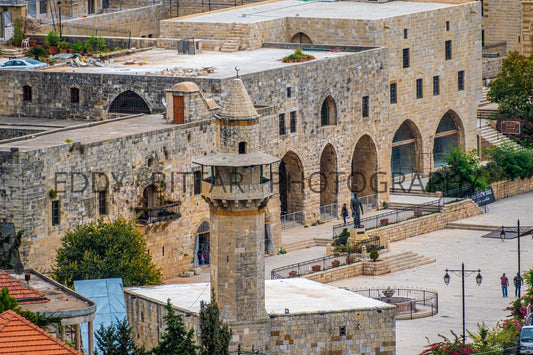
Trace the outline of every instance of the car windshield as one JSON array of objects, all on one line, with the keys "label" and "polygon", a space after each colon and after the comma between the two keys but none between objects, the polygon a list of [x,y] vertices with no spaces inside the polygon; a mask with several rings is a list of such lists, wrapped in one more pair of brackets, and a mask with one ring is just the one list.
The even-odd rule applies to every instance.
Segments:
[{"label": "car windshield", "polygon": [[521,332],[521,336],[520,337],[521,341],[528,342],[533,342],[533,328],[523,328]]},{"label": "car windshield", "polygon": [[31,64],[41,64],[43,63],[39,61],[34,59],[28,58],[26,59],[25,60],[25,61]]}]

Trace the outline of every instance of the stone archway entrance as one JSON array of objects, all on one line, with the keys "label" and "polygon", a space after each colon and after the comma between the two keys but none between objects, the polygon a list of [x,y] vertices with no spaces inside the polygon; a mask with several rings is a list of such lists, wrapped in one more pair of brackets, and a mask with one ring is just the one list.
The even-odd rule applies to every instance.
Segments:
[{"label": "stone archway entrance", "polygon": [[145,114],[151,114],[150,110],[147,104],[144,99],[133,91],[128,90],[122,93],[115,98],[108,109],[110,114],[122,115]]},{"label": "stone archway entrance", "polygon": [[309,36],[302,32],[298,32],[290,39],[290,43],[305,44],[313,44],[313,43]]},{"label": "stone archway entrance", "polygon": [[437,168],[444,165],[444,159],[451,149],[459,145],[460,143],[460,136],[462,136],[462,131],[459,119],[453,112],[449,111],[444,114],[440,121],[436,131],[433,146],[433,157],[434,167]]},{"label": "stone archway entrance", "polygon": [[367,135],[363,135],[358,141],[354,149],[352,158],[350,184],[350,191],[358,193],[359,197],[374,195],[377,191],[378,182],[377,179],[377,149],[371,137]]},{"label": "stone archway entrance", "polygon": [[327,219],[336,218],[337,214],[337,193],[338,189],[337,168],[337,159],[335,150],[331,144],[327,144],[322,152],[320,160],[320,219]]},{"label": "stone archway entrance", "polygon": [[279,191],[282,228],[287,228],[296,225],[303,224],[304,220],[304,173],[303,166],[299,157],[293,152],[289,150],[282,159],[279,166]]},{"label": "stone archway entrance", "polygon": [[203,265],[208,265],[210,262],[210,226],[208,221],[204,221],[197,230],[195,244],[194,266],[197,267]]},{"label": "stone archway entrance", "polygon": [[420,134],[414,123],[408,120],[407,119],[399,128],[396,132],[392,143],[391,168],[392,178],[415,173],[422,169],[421,148],[421,139]]}]

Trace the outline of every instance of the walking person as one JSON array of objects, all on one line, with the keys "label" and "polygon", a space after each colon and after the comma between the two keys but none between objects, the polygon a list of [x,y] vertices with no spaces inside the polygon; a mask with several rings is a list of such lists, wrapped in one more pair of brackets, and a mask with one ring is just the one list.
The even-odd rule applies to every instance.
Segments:
[{"label": "walking person", "polygon": [[504,272],[503,274],[500,278],[501,282],[502,294],[504,298],[509,296],[507,291],[509,284],[508,278],[506,276]]},{"label": "walking person", "polygon": [[348,211],[346,203],[344,203],[342,208],[341,211],[344,223],[345,226],[347,224],[346,219],[348,215]]},{"label": "walking person", "polygon": [[521,293],[521,287],[523,283],[523,278],[519,275],[521,274],[517,273],[513,280],[515,288],[515,296],[516,298],[520,297]]}]

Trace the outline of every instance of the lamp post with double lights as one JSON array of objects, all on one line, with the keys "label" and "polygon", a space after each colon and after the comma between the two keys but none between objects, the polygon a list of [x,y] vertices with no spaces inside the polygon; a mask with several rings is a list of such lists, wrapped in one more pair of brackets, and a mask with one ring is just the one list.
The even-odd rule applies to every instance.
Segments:
[{"label": "lamp post with double lights", "polygon": [[461,269],[458,270],[446,269],[446,273],[444,276],[444,281],[445,285],[448,285],[450,281],[450,277],[449,272],[453,272],[457,275],[461,275],[462,281],[462,331],[463,329],[462,335],[462,339],[464,345],[465,343],[466,336],[465,323],[465,278],[476,272],[479,274],[475,278],[478,286],[480,286],[482,282],[482,277],[480,273],[480,269],[474,270],[465,270],[463,261]]}]

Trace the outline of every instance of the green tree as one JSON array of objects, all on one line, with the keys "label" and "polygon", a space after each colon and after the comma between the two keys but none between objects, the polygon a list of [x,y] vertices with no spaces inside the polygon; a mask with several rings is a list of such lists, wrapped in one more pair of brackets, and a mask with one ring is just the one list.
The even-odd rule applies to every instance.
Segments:
[{"label": "green tree", "polygon": [[530,178],[533,174],[533,152],[528,149],[519,149],[514,146],[504,144],[504,145],[491,148],[489,152],[494,162],[502,168],[504,173],[504,177],[509,179],[522,178]]},{"label": "green tree", "polygon": [[445,192],[457,189],[464,189],[463,192],[472,193],[476,191],[485,189],[487,184],[483,172],[480,168],[479,161],[475,150],[467,153],[460,147],[454,147],[444,159],[446,166],[438,170],[432,174],[426,186],[426,190],[431,192],[440,191]]},{"label": "green tree", "polygon": [[[106,355],[131,355],[129,354],[137,355],[146,354],[143,348],[138,348],[134,343],[131,336],[131,329],[126,318],[122,320],[116,320],[116,322],[107,327],[100,323],[100,328],[96,331],[95,335],[97,342],[97,346],[99,349],[101,354]],[[96,355],[98,352],[94,351]]]},{"label": "green tree", "polygon": [[501,113],[507,116],[515,115],[526,118],[533,121],[533,106],[531,102],[533,95],[533,56],[525,57],[518,54],[518,52],[510,52],[507,57],[502,62],[501,72],[497,76],[495,80],[490,84],[487,98],[491,101],[499,104],[499,109]]},{"label": "green tree", "polygon": [[74,280],[122,277],[125,286],[138,286],[161,283],[161,273],[155,266],[146,248],[146,243],[132,220],[129,221],[122,217],[118,217],[115,221],[107,221],[103,219],[85,224],[80,224],[73,230],[67,231],[61,240],[62,245],[58,250],[56,258],[57,265],[53,272],[54,277],[59,281],[71,287]]},{"label": "green tree", "polygon": [[211,303],[207,303],[201,302],[200,317],[201,346],[200,353],[202,355],[225,355],[229,354],[229,343],[231,338],[232,332],[227,323],[223,323],[220,318],[219,310],[214,289],[212,289],[211,296]]},{"label": "green tree", "polygon": [[199,347],[195,344],[194,335],[194,330],[192,327],[188,332],[186,329],[184,324],[182,315],[176,313],[171,304],[170,299],[168,299],[165,307],[168,313],[163,317],[166,323],[165,333],[162,335],[162,339],[156,347],[151,351],[156,355],[193,355],[197,354],[197,350]]}]

